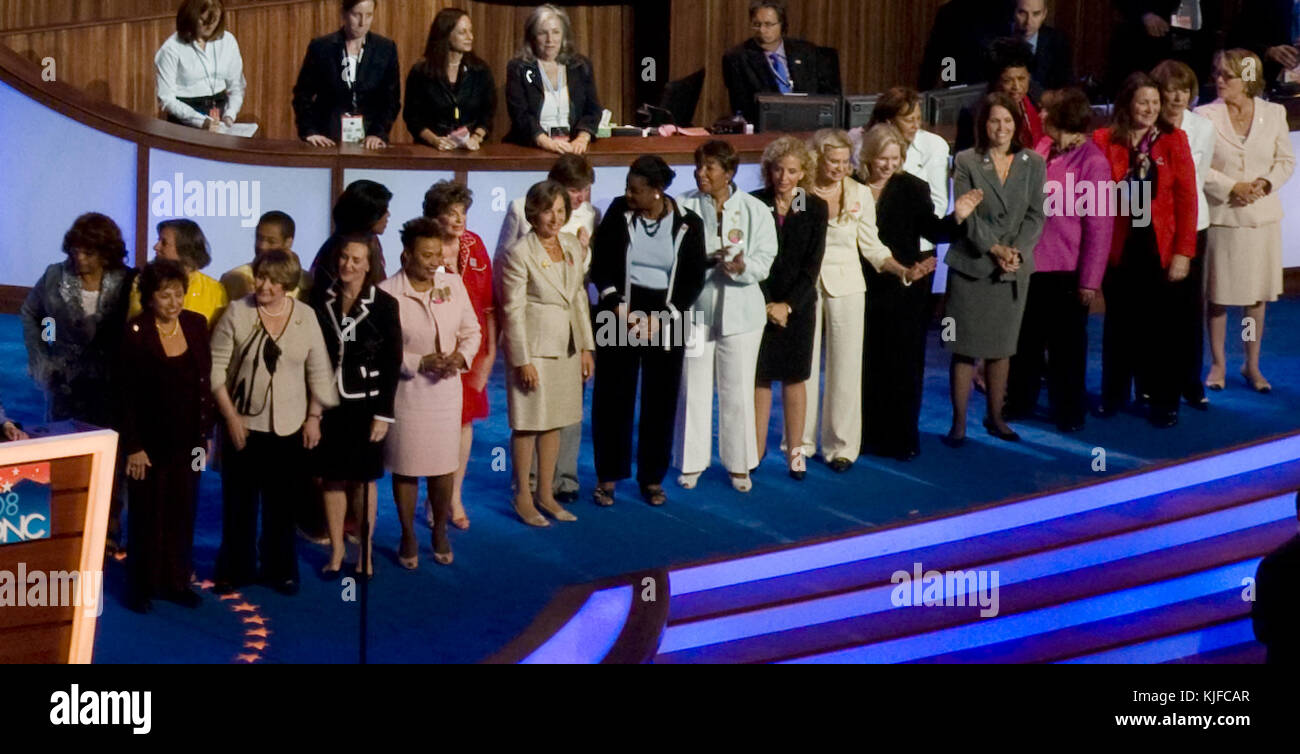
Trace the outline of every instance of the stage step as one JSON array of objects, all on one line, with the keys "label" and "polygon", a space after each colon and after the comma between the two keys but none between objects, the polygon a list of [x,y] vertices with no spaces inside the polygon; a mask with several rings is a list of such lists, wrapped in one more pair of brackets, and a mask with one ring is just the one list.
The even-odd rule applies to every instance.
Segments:
[{"label": "stage step", "polygon": [[[1164,468],[1149,474],[1175,473],[1154,486],[1140,474],[1125,480],[1127,492],[1147,490],[1146,496],[1098,489],[1102,504],[1066,500],[1078,490],[1050,496],[1073,510],[1055,518],[1040,511],[1022,513],[1019,525],[999,528],[984,520],[984,533],[960,539],[938,533],[911,550],[899,546],[911,532],[879,532],[858,538],[858,559],[844,541],[809,546],[816,554],[777,552],[751,558],[748,571],[731,564],[713,564],[673,573],[669,620],[655,662],[1211,662],[1258,661],[1263,653],[1248,631],[1249,603],[1242,600],[1242,580],[1253,576],[1258,559],[1295,532],[1294,492],[1300,485],[1300,461],[1287,461],[1214,478],[1202,468]],[[894,604],[896,572],[913,573],[963,571],[998,579],[997,616],[982,617],[974,596],[955,605],[919,608]]]}]

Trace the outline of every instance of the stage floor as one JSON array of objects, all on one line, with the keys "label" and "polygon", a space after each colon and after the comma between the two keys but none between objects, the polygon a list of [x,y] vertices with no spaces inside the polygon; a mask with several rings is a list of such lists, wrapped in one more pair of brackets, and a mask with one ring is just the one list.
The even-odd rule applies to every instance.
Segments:
[{"label": "stage floor", "polygon": [[[510,476],[492,460],[507,451],[508,435],[502,365],[493,374],[491,417],[478,425],[464,496],[473,525],[468,533],[453,530],[454,566],[434,564],[427,529],[422,528],[420,569],[406,572],[395,562],[399,531],[388,480],[381,481],[375,577],[370,586],[370,662],[474,662],[490,655],[520,633],[561,587],[655,566],[675,566],[808,539],[837,535],[933,516],[1103,478],[1149,464],[1199,454],[1300,428],[1300,300],[1291,298],[1269,307],[1263,366],[1275,389],[1269,396],[1252,393],[1238,375],[1240,348],[1230,348],[1228,389],[1211,394],[1211,411],[1184,410],[1178,428],[1157,431],[1136,413],[1090,422],[1082,432],[1066,436],[1042,421],[1015,425],[1025,441],[1015,445],[989,439],[977,422],[984,409],[982,395],[971,401],[970,443],[958,451],[947,449],[937,439],[948,428],[947,359],[934,330],[928,353],[921,457],[908,464],[866,456],[842,476],[814,461],[804,482],[789,479],[779,454],[770,450],[748,495],[734,492],[716,462],[692,492],[665,480],[670,502],[659,510],[642,504],[632,481],[619,486],[614,508],[598,509],[587,497],[594,483],[589,432],[585,432],[579,468],[584,495],[570,508],[581,520],[537,531],[518,522],[510,508]],[[340,584],[326,584],[313,575],[326,560],[326,549],[299,541],[303,588],[296,597],[283,597],[261,586],[247,589],[240,600],[219,600],[206,592],[203,606],[192,611],[159,601],[146,617],[122,607],[124,567],[109,565],[107,606],[97,628],[96,662],[352,662],[357,659],[359,602],[344,600]],[[0,395],[10,415],[29,424],[38,422],[44,402],[26,374],[18,317],[4,314],[0,320]],[[220,537],[220,478],[205,472],[195,542],[195,564],[201,581],[210,578]],[[1101,318],[1090,321],[1089,388],[1099,385]],[[775,412],[769,444],[774,449],[779,439],[779,410]],[[1106,471],[1092,470],[1097,448],[1105,450]]]}]

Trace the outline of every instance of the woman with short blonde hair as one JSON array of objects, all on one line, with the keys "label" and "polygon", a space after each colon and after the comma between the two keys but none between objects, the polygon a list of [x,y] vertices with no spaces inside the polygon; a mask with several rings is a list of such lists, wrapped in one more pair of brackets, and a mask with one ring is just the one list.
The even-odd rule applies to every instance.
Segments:
[{"label": "woman with short blonde hair", "polygon": [[1213,79],[1219,99],[1195,110],[1215,124],[1217,140],[1204,186],[1211,219],[1207,232],[1206,291],[1212,364],[1205,384],[1212,389],[1222,389],[1225,385],[1227,306],[1241,306],[1254,327],[1254,338],[1243,337],[1246,360],[1240,372],[1251,388],[1264,394],[1272,389],[1259,365],[1266,302],[1276,301],[1283,290],[1281,221],[1284,207],[1277,193],[1296,167],[1284,106],[1260,99],[1263,89],[1261,60],[1248,50],[1233,49],[1220,52],[1214,57]]}]

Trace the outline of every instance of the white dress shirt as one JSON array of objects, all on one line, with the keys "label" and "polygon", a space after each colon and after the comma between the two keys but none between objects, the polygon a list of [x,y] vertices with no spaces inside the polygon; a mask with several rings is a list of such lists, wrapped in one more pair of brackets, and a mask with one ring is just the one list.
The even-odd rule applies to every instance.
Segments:
[{"label": "white dress shirt", "polygon": [[208,114],[199,112],[177,99],[211,96],[226,92],[229,100],[223,115],[237,119],[243,101],[246,85],[240,51],[234,35],[227,30],[222,36],[207,42],[201,51],[196,43],[184,44],[174,32],[166,41],[155,55],[156,93],[160,107],[170,115],[193,127],[202,127]]},{"label": "white dress shirt", "polygon": [[[922,129],[917,131],[913,141],[909,146],[902,166],[903,170],[925,181],[929,187],[936,217],[945,217],[949,206],[949,146],[946,140],[937,134]],[[922,237],[920,247],[921,251],[929,251],[935,248],[933,243]]]},{"label": "white dress shirt", "polygon": [[1196,181],[1198,195],[1197,232],[1206,229],[1210,223],[1208,205],[1204,189],[1205,180],[1215,152],[1216,136],[1213,124],[1207,118],[1189,110],[1185,110],[1180,128],[1186,133],[1195,165]]}]

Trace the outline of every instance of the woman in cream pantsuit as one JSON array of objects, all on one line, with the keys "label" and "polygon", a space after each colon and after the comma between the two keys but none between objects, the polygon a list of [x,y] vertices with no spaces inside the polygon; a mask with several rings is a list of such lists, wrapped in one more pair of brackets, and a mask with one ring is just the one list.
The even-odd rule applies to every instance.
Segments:
[{"label": "woman in cream pantsuit", "polygon": [[1207,296],[1212,364],[1205,384],[1212,389],[1223,389],[1226,369],[1225,343],[1227,328],[1226,306],[1243,306],[1245,317],[1254,320],[1254,338],[1243,337],[1246,358],[1241,373],[1254,390],[1267,393],[1272,389],[1259,368],[1266,302],[1275,301],[1282,292],[1282,205],[1277,190],[1291,177],[1295,163],[1285,108],[1258,98],[1263,86],[1258,76],[1246,81],[1245,70],[1263,70],[1258,57],[1245,50],[1229,50],[1215,55],[1213,80],[1220,98],[1195,110],[1213,123],[1218,140],[1204,186],[1210,213],[1210,226],[1207,231]]},{"label": "woman in cream pantsuit", "polygon": [[682,207],[702,217],[706,247],[712,267],[706,277],[704,288],[695,303],[693,342],[688,344],[678,405],[674,455],[675,464],[682,472],[677,481],[683,488],[692,489],[712,457],[712,410],[715,376],[719,407],[719,454],[735,489],[745,493],[752,487],[748,472],[758,465],[754,396],[758,353],[767,319],[765,297],[759,284],[766,279],[780,245],[770,207],[732,184],[740,158],[728,142],[714,140],[701,145],[695,152],[697,189],[678,198]]},{"label": "woman in cream pantsuit", "polygon": [[514,510],[527,525],[547,527],[548,523],[535,508],[528,484],[534,449],[538,457],[536,504],[559,521],[577,520],[554,499],[553,481],[559,449],[559,429],[582,421],[583,384],[594,371],[594,341],[584,280],[581,245],[575,237],[560,232],[570,211],[570,197],[562,184],[547,180],[531,187],[525,200],[525,214],[533,230],[508,250],[499,267],[504,337],[508,367],[508,401],[515,483]]},{"label": "woman in cream pantsuit", "polygon": [[845,472],[859,456],[861,441],[861,392],[866,304],[866,282],[860,259],[866,259],[877,271],[897,275],[904,271],[877,235],[874,198],[867,188],[850,176],[852,146],[847,134],[839,129],[818,130],[810,144],[817,163],[813,192],[827,202],[830,218],[818,287],[812,363],[803,436],[803,453],[810,456],[816,452],[821,353],[825,342],[825,396],[822,402],[820,443],[823,457],[835,472]]}]

